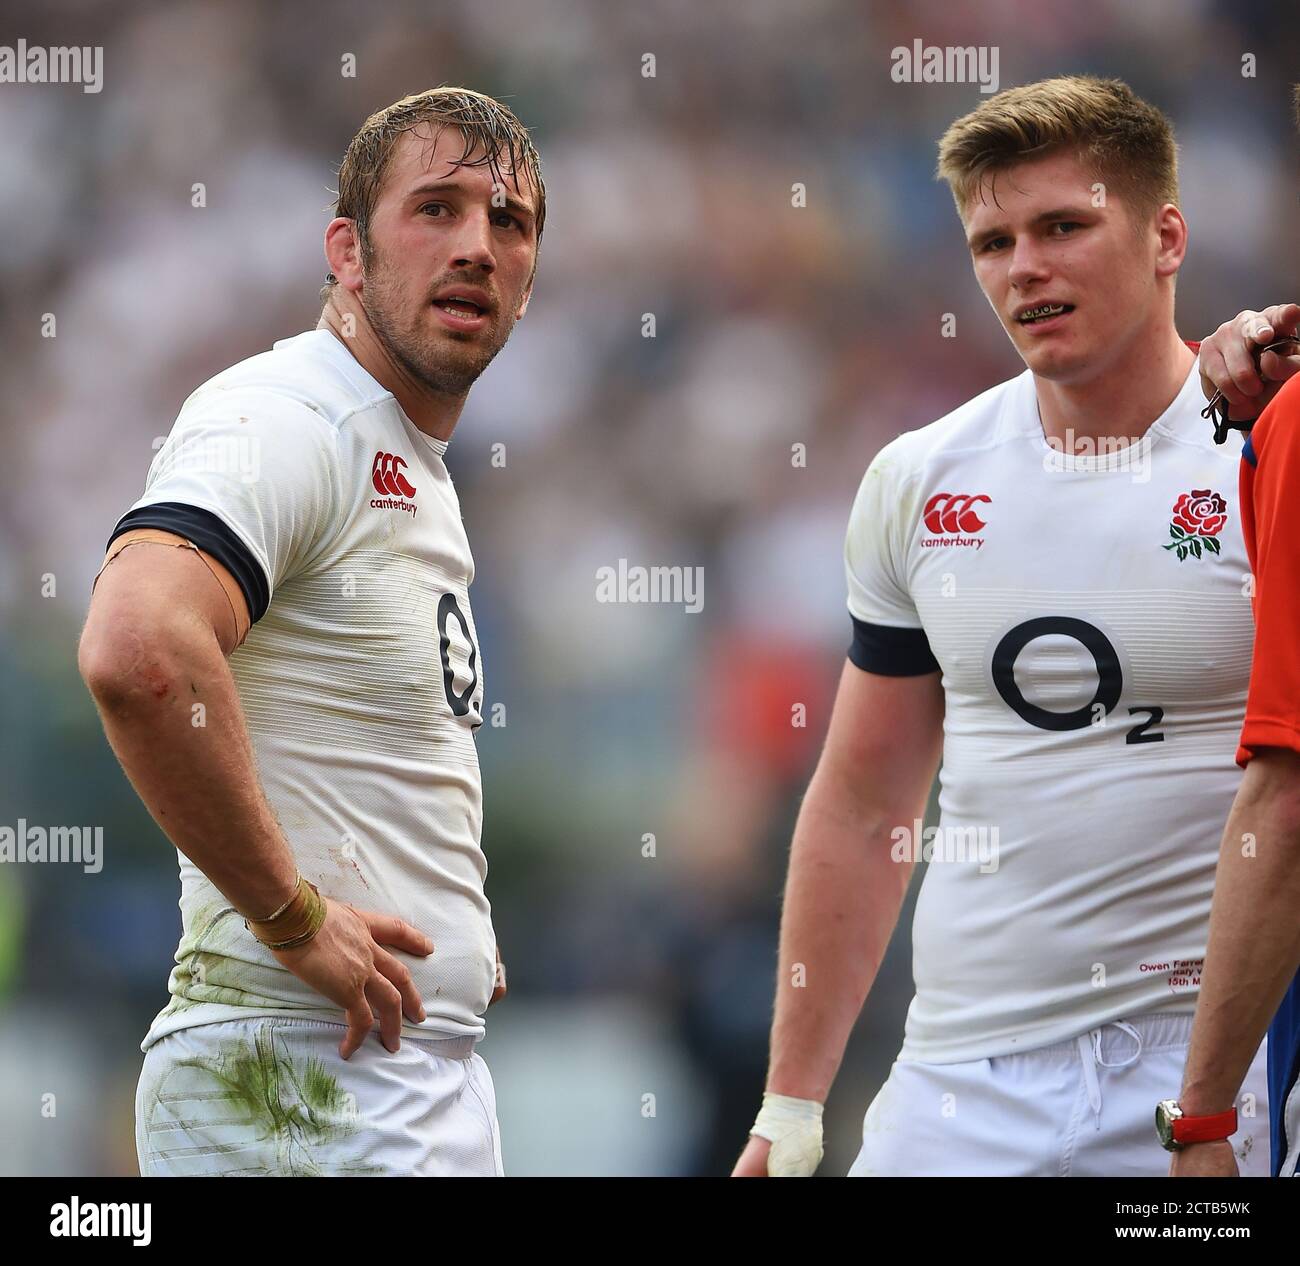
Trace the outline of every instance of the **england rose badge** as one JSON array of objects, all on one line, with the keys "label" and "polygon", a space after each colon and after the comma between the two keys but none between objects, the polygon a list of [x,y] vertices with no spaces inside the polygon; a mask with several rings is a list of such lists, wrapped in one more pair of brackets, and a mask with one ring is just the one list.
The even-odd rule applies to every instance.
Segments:
[{"label": "england rose badge", "polygon": [[1199,559],[1207,552],[1218,555],[1221,551],[1217,538],[1228,519],[1226,502],[1220,493],[1207,490],[1193,490],[1180,495],[1173,508],[1169,530],[1172,540],[1162,547],[1167,550],[1174,550],[1180,562],[1189,555]]}]

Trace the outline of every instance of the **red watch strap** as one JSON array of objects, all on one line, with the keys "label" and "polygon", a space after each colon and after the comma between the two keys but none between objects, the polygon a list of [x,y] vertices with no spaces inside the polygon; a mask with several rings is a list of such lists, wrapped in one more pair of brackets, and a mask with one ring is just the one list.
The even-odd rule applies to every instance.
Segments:
[{"label": "red watch strap", "polygon": [[1204,1116],[1183,1116],[1173,1122],[1173,1137],[1175,1142],[1183,1145],[1226,1139],[1237,1131],[1237,1110],[1233,1108],[1221,1113]]}]

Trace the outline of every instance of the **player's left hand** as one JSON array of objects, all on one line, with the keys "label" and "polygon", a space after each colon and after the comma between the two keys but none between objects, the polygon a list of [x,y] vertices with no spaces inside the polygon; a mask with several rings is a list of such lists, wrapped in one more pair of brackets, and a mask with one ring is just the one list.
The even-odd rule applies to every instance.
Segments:
[{"label": "player's left hand", "polygon": [[1228,401],[1232,421],[1249,421],[1257,418],[1285,381],[1300,370],[1300,355],[1281,355],[1276,352],[1265,353],[1256,369],[1254,355],[1258,348],[1300,333],[1300,303],[1277,304],[1260,311],[1246,310],[1222,325],[1200,345],[1200,372],[1202,388],[1208,401],[1220,389]]},{"label": "player's left hand", "polygon": [[1239,1172],[1231,1142],[1225,1139],[1211,1142],[1190,1144],[1173,1153],[1169,1173],[1169,1177],[1238,1177]]},{"label": "player's left hand", "polygon": [[499,944],[496,948],[496,974],[494,988],[489,1000],[489,1006],[505,997],[507,992],[506,971],[500,955]]}]

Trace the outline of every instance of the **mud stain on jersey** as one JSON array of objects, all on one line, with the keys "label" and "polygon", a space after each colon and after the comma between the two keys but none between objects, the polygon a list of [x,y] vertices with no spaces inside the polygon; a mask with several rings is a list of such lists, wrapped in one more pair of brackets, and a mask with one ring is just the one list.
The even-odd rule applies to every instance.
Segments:
[{"label": "mud stain on jersey", "polygon": [[243,931],[243,921],[235,910],[227,905],[215,904],[197,910],[190,921],[191,930],[184,933],[176,952],[176,964],[171,973],[168,986],[172,999],[165,1011],[173,1014],[199,1003],[239,1006],[254,1005],[262,1000],[244,990],[240,962],[226,953],[233,938]]}]

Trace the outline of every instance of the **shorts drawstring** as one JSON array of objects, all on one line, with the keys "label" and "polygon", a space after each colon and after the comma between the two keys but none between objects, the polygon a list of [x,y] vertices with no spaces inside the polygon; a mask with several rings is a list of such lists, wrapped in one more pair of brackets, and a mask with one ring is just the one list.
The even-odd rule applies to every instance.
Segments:
[{"label": "shorts drawstring", "polygon": [[[1133,1026],[1123,1021],[1116,1021],[1080,1035],[1077,1039],[1083,1070],[1083,1075],[1090,1105],[1095,1115],[1095,1128],[1099,1131],[1101,1127],[1100,1113],[1102,1104],[1099,1079],[1096,1070],[1098,1066],[1115,1069],[1127,1067],[1135,1063],[1142,1053],[1142,1042],[1140,1034]],[[1136,1049],[1129,1057],[1117,1063],[1107,1063],[1101,1055],[1101,1042],[1102,1030],[1107,1027],[1116,1027],[1130,1035],[1136,1043]]]}]

